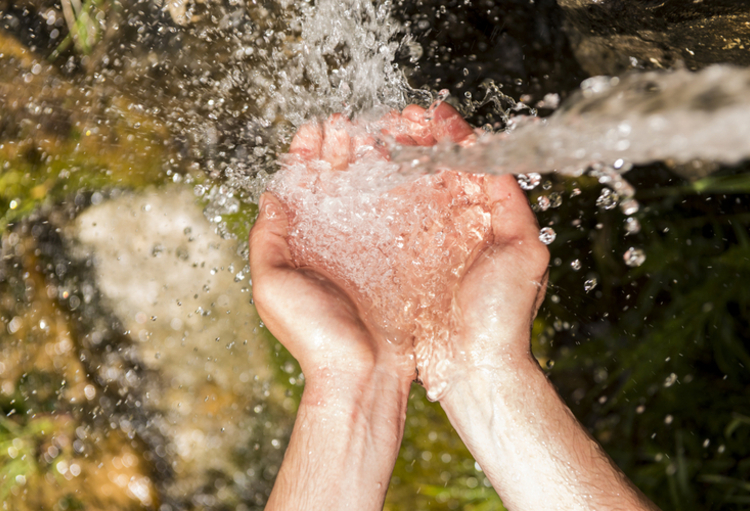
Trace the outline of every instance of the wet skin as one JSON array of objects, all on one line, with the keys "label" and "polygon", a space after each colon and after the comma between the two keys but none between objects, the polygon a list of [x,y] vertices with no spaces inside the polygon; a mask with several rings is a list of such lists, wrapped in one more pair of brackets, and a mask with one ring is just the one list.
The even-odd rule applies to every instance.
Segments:
[{"label": "wet skin", "polygon": [[[490,201],[491,223],[487,236],[468,253],[452,295],[451,359],[444,374],[445,390],[440,392],[442,407],[509,509],[654,509],[650,503],[633,487],[577,422],[551,386],[530,353],[530,326],[544,295],[549,254],[538,238],[539,227],[525,197],[512,176],[483,178]],[[371,309],[357,302],[358,296],[322,268],[297,266],[288,242],[289,210],[268,192],[261,199],[259,218],[250,235],[250,259],[256,308],[269,329],[300,363],[307,382],[290,443],[267,509],[381,509],[402,436],[409,385],[415,377],[418,363],[410,344],[388,343],[387,333],[372,327]],[[322,160],[341,172],[365,154],[372,158],[372,149],[387,157],[380,143],[430,145],[446,140],[463,145],[473,144],[475,134],[454,109],[443,103],[427,116],[417,105],[385,116],[382,136],[351,136],[347,120],[337,115],[322,124],[301,126],[290,147],[290,158],[311,163]],[[407,204],[416,195],[404,194],[404,200]]]}]

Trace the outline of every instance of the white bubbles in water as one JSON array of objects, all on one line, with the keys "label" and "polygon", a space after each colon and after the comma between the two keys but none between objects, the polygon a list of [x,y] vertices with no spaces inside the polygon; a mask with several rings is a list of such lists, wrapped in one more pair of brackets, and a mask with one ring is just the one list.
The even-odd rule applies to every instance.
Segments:
[{"label": "white bubbles in water", "polygon": [[571,262],[571,268],[575,271],[577,271],[581,269],[582,265],[580,260],[578,259],[576,259]]},{"label": "white bubbles in water", "polygon": [[414,41],[408,41],[405,45],[407,52],[409,56],[409,63],[416,63],[422,57],[424,52],[422,46],[418,42]]},{"label": "white bubbles in water", "polygon": [[517,176],[518,182],[521,188],[528,191],[533,189],[540,184],[541,180],[541,175],[537,173],[530,173],[528,174],[520,174]]},{"label": "white bubbles in water", "polygon": [[611,189],[607,188],[603,188],[601,193],[596,201],[596,205],[606,210],[610,210],[616,207],[619,199],[619,195]]},{"label": "white bubbles in water", "polygon": [[585,281],[584,284],[584,289],[587,293],[594,289],[597,286],[598,282],[596,278],[592,278],[590,279]]},{"label": "white bubbles in water", "polygon": [[641,228],[640,222],[636,218],[630,217],[625,220],[625,230],[628,235],[632,235],[636,234],[640,232]]},{"label": "white bubbles in water", "polygon": [[626,215],[632,215],[638,212],[640,208],[638,201],[632,198],[630,198],[623,201],[620,205],[621,211]]},{"label": "white bubbles in water", "polygon": [[560,193],[554,192],[552,193],[551,193],[549,197],[550,203],[550,207],[553,208],[557,208],[561,206],[562,204],[562,197]]},{"label": "white bubbles in water", "polygon": [[631,267],[637,267],[642,265],[645,261],[646,257],[644,252],[642,249],[631,247],[625,253],[623,257],[626,264]]},{"label": "white bubbles in water", "polygon": [[550,199],[546,196],[539,196],[537,200],[537,204],[539,208],[539,210],[544,211],[548,210],[549,209],[551,204]]},{"label": "white bubbles in water", "polygon": [[539,234],[539,238],[545,245],[549,245],[554,241],[556,237],[556,233],[551,227],[546,227],[541,229]]}]

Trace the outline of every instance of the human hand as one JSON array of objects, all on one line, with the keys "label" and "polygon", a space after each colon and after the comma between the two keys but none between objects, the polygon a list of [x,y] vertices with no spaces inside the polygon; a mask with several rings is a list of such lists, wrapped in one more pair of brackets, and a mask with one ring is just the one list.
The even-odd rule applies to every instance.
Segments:
[{"label": "human hand", "polygon": [[[530,359],[530,327],[545,294],[549,256],[548,248],[539,240],[539,227],[525,195],[512,175],[496,176],[473,176],[475,183],[481,185],[485,194],[491,223],[487,232],[470,239],[469,233],[484,225],[470,214],[454,215],[454,223],[459,226],[453,234],[463,236],[464,245],[454,244],[445,253],[444,266],[460,274],[447,295],[450,305],[435,308],[440,315],[449,316],[447,328],[443,323],[442,329],[450,332],[450,339],[420,338],[418,329],[415,345],[417,366],[420,377],[432,398],[439,398],[457,375],[478,365],[500,364],[503,357],[512,364],[511,360]],[[475,138],[470,127],[454,109],[447,107],[438,111],[442,137],[464,146],[474,144]],[[447,170],[439,175],[448,183],[439,204],[445,205],[460,194],[466,183],[467,175],[455,170]],[[412,118],[423,125],[434,125],[435,120],[425,121],[415,107],[409,107]],[[405,190],[404,195],[419,201],[420,194],[414,189],[422,184],[424,178]],[[432,189],[422,201],[441,199],[441,194]],[[433,323],[444,322],[445,318],[433,318]]]},{"label": "human hand", "polygon": [[[460,180],[455,173],[427,177],[415,183],[412,179],[377,198],[369,217],[400,216],[403,221],[385,226],[378,236],[363,237],[371,223],[340,222],[338,215],[321,219],[321,210],[340,209],[342,200],[351,200],[358,190],[349,190],[342,199],[337,188],[351,186],[347,179],[356,180],[357,169],[370,179],[378,165],[388,162],[388,146],[396,143],[406,145],[431,145],[444,140],[464,143],[474,139],[473,131],[450,106],[440,105],[430,111],[429,121],[423,108],[408,106],[402,113],[392,112],[376,123],[362,127],[337,114],[324,122],[306,124],[298,130],[284,159],[285,167],[271,187],[283,199],[280,205],[271,194],[267,193],[254,234],[278,232],[271,249],[283,254],[285,272],[295,277],[291,288],[302,286],[299,277],[303,275],[307,289],[313,282],[318,296],[321,286],[326,285],[326,295],[336,292],[336,300],[313,298],[316,303],[315,318],[326,317],[325,308],[336,306],[347,309],[347,318],[339,317],[325,328],[339,328],[348,323],[347,336],[359,339],[354,345],[360,347],[355,354],[352,346],[326,346],[331,354],[328,361],[379,359],[388,354],[389,363],[398,365],[401,372],[415,375],[411,342],[412,326],[407,324],[415,311],[404,309],[398,299],[415,279],[402,269],[424,253],[424,244],[430,245],[443,224],[433,221],[422,230],[423,216],[415,207],[431,206],[435,212],[450,211],[449,203],[455,199]],[[292,353],[303,351],[296,343],[285,339],[304,338],[308,330],[295,320],[296,336],[284,331],[285,317],[296,316],[288,312],[302,301],[297,293],[289,292],[295,303],[283,305],[277,319],[265,320],[271,313],[265,289],[273,289],[274,298],[286,294],[278,285],[266,285],[268,272],[260,261],[253,260],[256,302],[261,316],[282,342],[291,342]],[[450,251],[447,262],[442,249],[433,255],[444,267],[460,265],[464,258],[455,250]],[[386,261],[381,252],[392,252],[397,237],[406,245],[398,262]],[[311,358],[326,356],[319,345],[299,356]],[[274,229],[269,229],[265,209],[276,208]],[[448,234],[443,247],[456,245],[458,233]],[[324,201],[312,215],[304,206],[314,201]],[[335,222],[342,224],[332,239],[325,231]],[[482,177],[465,175],[463,180],[482,181]],[[294,236],[287,236],[289,229],[296,231]],[[268,248],[252,251],[265,254]],[[412,308],[419,305],[412,299]]]},{"label": "human hand", "polygon": [[[285,208],[272,193],[265,193],[260,200],[258,218],[250,234],[250,261],[254,301],[259,314],[269,330],[273,333],[299,362],[307,379],[327,378],[332,374],[357,378],[364,377],[374,370],[377,364],[386,361],[393,356],[375,337],[365,324],[355,303],[342,289],[328,278],[312,269],[299,267],[294,263],[287,240],[289,224]],[[405,367],[402,372],[409,373]]]},{"label": "human hand", "polygon": [[479,252],[458,283],[454,299],[456,363],[460,371],[472,366],[500,364],[502,360],[510,364],[530,358],[530,335],[532,323],[544,298],[547,283],[549,251],[539,239],[539,226],[524,194],[512,176],[502,176],[491,179],[488,190],[492,203],[492,241]]},{"label": "human hand", "polygon": [[[519,188],[511,177],[478,176],[449,170],[395,184],[389,188],[362,197],[357,186],[376,186],[395,177],[392,171],[380,172],[377,166],[388,159],[389,144],[430,146],[445,141],[469,146],[477,136],[453,108],[443,102],[427,111],[413,104],[400,113],[392,112],[375,124],[376,130],[362,129],[341,116],[333,116],[324,123],[303,125],[292,142],[285,171],[271,188],[279,193],[296,235],[289,237],[293,262],[314,271],[345,296],[365,331],[372,337],[366,345],[394,353],[405,373],[416,365],[419,376],[433,399],[438,397],[450,365],[463,356],[464,345],[453,336],[458,322],[468,334],[475,321],[468,300],[460,300],[456,289],[473,289],[466,269],[477,261],[472,276],[479,273],[479,260],[506,241],[493,235],[493,225],[499,236],[513,235],[512,229],[503,232],[499,209],[492,215],[493,204],[503,198],[515,198],[507,207],[511,215],[526,210],[533,225],[533,217]],[[458,281],[467,283],[457,288]]]}]

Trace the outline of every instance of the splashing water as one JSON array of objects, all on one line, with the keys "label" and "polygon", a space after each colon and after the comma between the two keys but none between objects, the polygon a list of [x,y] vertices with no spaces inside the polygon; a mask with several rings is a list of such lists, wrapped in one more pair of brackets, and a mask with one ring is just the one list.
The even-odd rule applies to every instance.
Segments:
[{"label": "splashing water", "polygon": [[[251,152],[222,165],[221,171],[213,173],[222,180],[202,192],[210,200],[205,214],[213,221],[217,221],[222,234],[229,235],[221,221],[222,215],[235,213],[239,197],[254,203],[264,190],[269,177],[277,168],[276,151],[288,144],[294,131],[306,121],[338,113],[354,118],[358,117],[375,118],[392,109],[402,109],[410,98],[422,96],[424,101],[432,98],[428,92],[410,89],[401,71],[394,64],[398,48],[411,43],[409,36],[402,35],[403,29],[391,16],[392,1],[375,3],[365,0],[319,0],[314,5],[303,3],[294,6],[289,2],[279,3],[284,14],[282,22],[265,30],[263,38],[277,45],[268,44],[260,50],[239,40],[233,53],[235,59],[226,70],[226,75],[216,87],[219,91],[237,88],[254,92],[253,98],[257,104],[257,112],[247,124],[242,142],[253,148]],[[190,127],[194,131],[212,131],[201,118]],[[251,51],[255,58],[247,61]]]},{"label": "splashing water", "polygon": [[667,160],[682,164],[697,161],[708,161],[734,164],[750,156],[750,97],[747,93],[750,70],[714,65],[696,73],[685,70],[632,74],[622,78],[594,77],[583,82],[580,92],[549,118],[515,117],[508,130],[500,134],[481,137],[477,145],[458,151],[442,145],[427,149],[405,147],[394,156],[394,160],[422,172],[434,172],[444,165],[476,173],[504,174],[560,172],[567,175],[579,176],[594,164],[604,164],[620,173],[626,173],[633,165]]},{"label": "splashing water", "polygon": [[[473,148],[459,149],[446,143],[427,149],[407,147],[394,150],[391,162],[364,160],[343,173],[321,166],[311,174],[303,163],[286,162],[273,177],[267,165],[257,169],[261,154],[243,163],[245,172],[227,173],[228,179],[210,190],[209,218],[220,218],[212,208],[239,189],[254,200],[266,186],[283,200],[292,216],[290,242],[297,264],[320,268],[364,304],[374,325],[395,345],[414,345],[417,364],[431,400],[444,391],[443,377],[451,358],[451,290],[459,279],[470,255],[490,239],[490,205],[482,174],[523,173],[518,181],[526,191],[540,185],[541,175],[554,170],[578,176],[588,169],[606,187],[596,204],[606,210],[619,206],[627,216],[639,211],[632,187],[620,176],[638,163],[670,158],[680,162],[701,159],[734,162],[750,153],[750,127],[739,121],[750,115],[750,102],[744,93],[749,73],[716,66],[691,76],[684,71],[635,75],[621,79],[595,78],[583,83],[581,93],[549,119],[505,115],[505,132],[482,136]],[[302,5],[299,39],[272,52],[268,62],[275,75],[256,123],[278,130],[281,145],[289,141],[292,131],[311,119],[341,112],[365,126],[390,109],[400,109],[421,92],[412,90],[393,63],[400,44],[409,44],[408,36],[397,42],[401,29],[390,17],[391,2],[376,4],[362,0],[324,1]],[[626,265],[639,266],[645,255],[634,250],[625,257]],[[407,195],[412,203],[428,204],[426,210],[410,211],[401,198]],[[554,230],[544,227],[539,236],[546,245],[555,241]],[[459,168],[475,174],[444,173],[440,168]],[[446,100],[447,90],[434,98],[424,91],[421,99]],[[583,286],[588,293],[598,285],[592,277]],[[545,196],[538,208],[557,207]],[[635,218],[627,232],[638,232]],[[733,127],[716,130],[717,125]]]},{"label": "splashing water", "polygon": [[[453,355],[450,334],[453,330],[451,309],[453,289],[471,260],[471,256],[489,240],[491,229],[490,203],[486,177],[448,171],[414,180],[399,171],[399,166],[380,158],[367,156],[344,171],[335,170],[323,160],[306,164],[298,161],[290,161],[271,180],[269,187],[289,209],[291,229],[289,239],[295,261],[302,267],[311,266],[321,270],[356,298],[374,328],[391,343],[407,350],[413,348],[420,377],[428,390],[428,397],[435,401],[445,389],[445,374]],[[365,146],[364,150],[376,155],[374,148]]]}]

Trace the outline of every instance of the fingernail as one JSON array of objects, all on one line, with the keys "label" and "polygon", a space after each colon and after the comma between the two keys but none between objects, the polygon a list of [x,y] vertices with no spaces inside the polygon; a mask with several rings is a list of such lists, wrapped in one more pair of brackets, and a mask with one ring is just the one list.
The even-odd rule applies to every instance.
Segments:
[{"label": "fingernail", "polygon": [[278,209],[276,205],[272,202],[268,202],[267,204],[264,204],[264,214],[266,218],[271,219],[275,219],[278,214]]},{"label": "fingernail", "polygon": [[263,210],[263,207],[266,201],[265,194],[262,194],[259,200],[258,205],[258,210],[261,211]]}]

